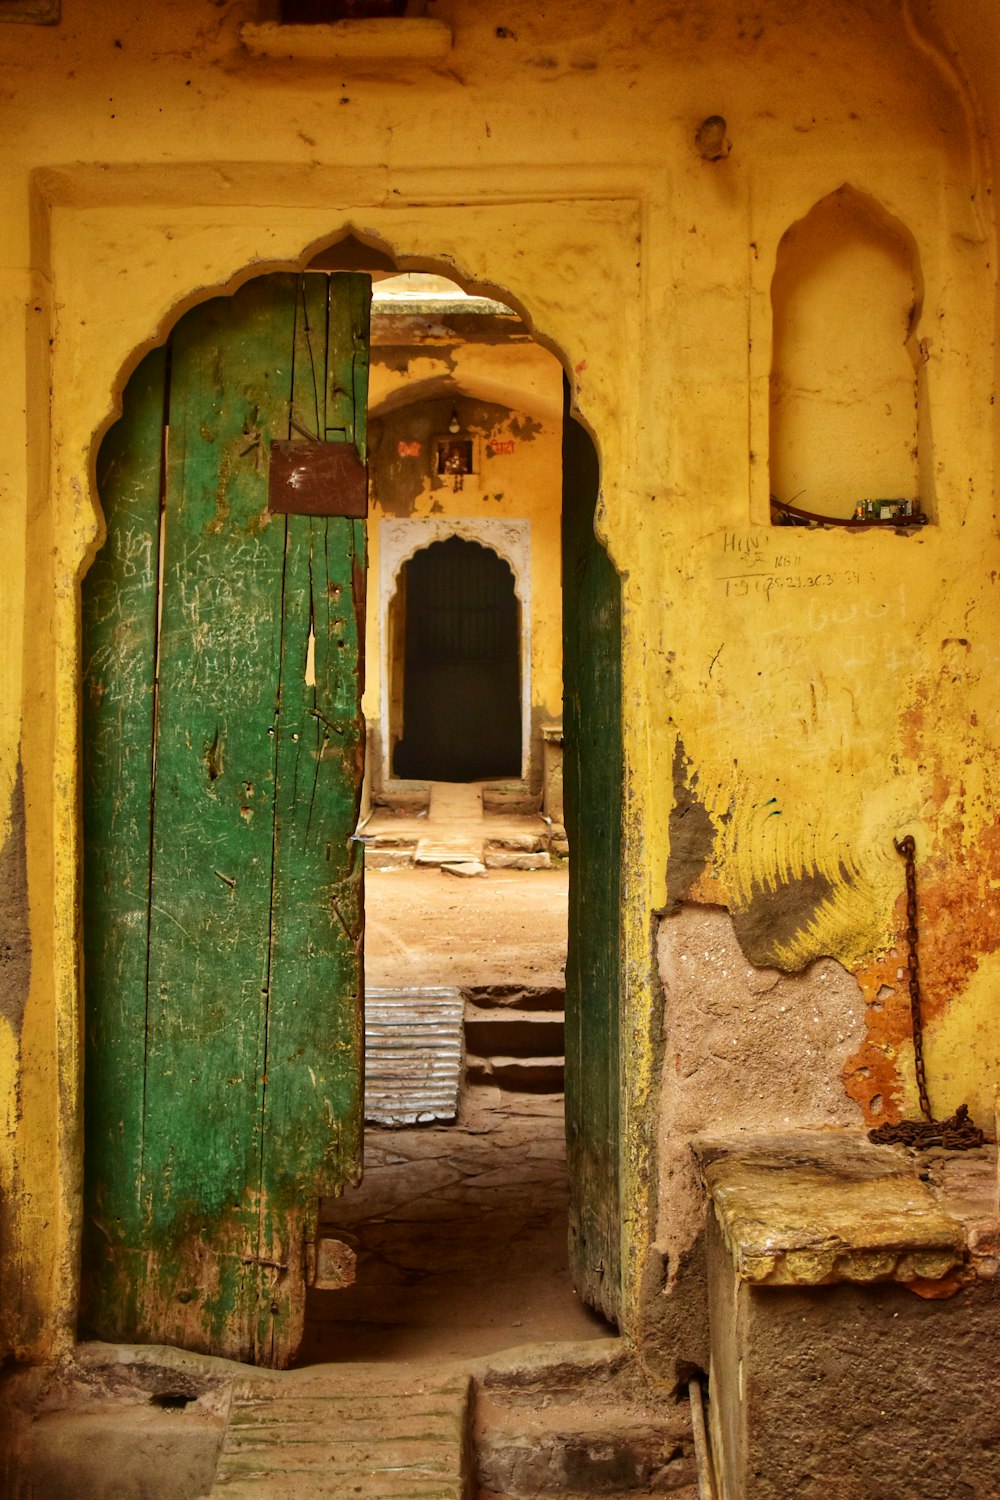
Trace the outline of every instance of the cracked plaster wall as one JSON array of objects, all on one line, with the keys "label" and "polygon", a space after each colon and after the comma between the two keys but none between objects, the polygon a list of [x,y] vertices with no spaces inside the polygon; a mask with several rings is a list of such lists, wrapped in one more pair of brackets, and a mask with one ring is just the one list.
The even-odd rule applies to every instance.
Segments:
[{"label": "cracked plaster wall", "polygon": [[[689,1142],[702,1131],[720,1134],[859,1124],[859,1107],[844,1094],[840,1072],[865,1038],[865,1004],[858,981],[834,959],[820,957],[795,974],[749,962],[728,912],[722,907],[685,903],[658,921],[655,956],[662,988],[662,1092],[658,1125],[657,1196],[659,1207],[652,1257],[661,1259],[665,1276],[652,1295],[652,1316],[656,1318],[658,1298],[675,1294],[677,1278],[685,1272],[685,1258],[696,1252],[705,1224],[706,1202]],[[697,1334],[681,1329],[674,1336],[681,1351],[691,1339],[689,1358],[698,1365]]]},{"label": "cracked plaster wall", "polygon": [[[726,907],[757,965],[796,971],[832,959],[859,979],[868,1029],[847,1060],[829,1039],[817,1095],[835,1112],[880,1095],[887,1115],[915,1107],[900,957],[902,871],[891,838],[917,835],[929,1015],[927,1067],[935,1105],[988,1111],[1000,1073],[994,1000],[1000,969],[997,674],[1000,553],[994,502],[995,247],[989,176],[1000,141],[1000,23],[986,0],[816,0],[539,7],[515,0],[497,16],[464,0],[440,0],[435,9],[454,37],[446,60],[325,63],[250,56],[239,28],[258,17],[253,0],[180,0],[166,9],[64,0],[58,27],[4,26],[0,385],[6,432],[0,460],[0,844],[10,836],[19,742],[23,753],[31,970],[20,1057],[2,1036],[3,1071],[21,1084],[0,1140],[0,1190],[8,1200],[0,1349],[37,1357],[73,1337],[80,1154],[77,774],[79,706],[77,583],[102,527],[91,485],[94,452],[128,374],[185,308],[259,269],[297,265],[348,227],[401,258],[503,296],[566,361],[577,410],[597,440],[603,473],[597,528],[622,576],[625,797],[623,912],[625,1324],[634,1324],[639,1262],[654,1228],[648,1178],[661,1081],[656,1059],[662,1011],[650,936],[669,899]],[[847,182],[912,234],[923,286],[923,394],[932,431],[935,525],[916,536],[772,529],[768,512],[773,273],[783,235]],[[733,151],[710,163],[693,146],[700,120],[724,113]]]}]

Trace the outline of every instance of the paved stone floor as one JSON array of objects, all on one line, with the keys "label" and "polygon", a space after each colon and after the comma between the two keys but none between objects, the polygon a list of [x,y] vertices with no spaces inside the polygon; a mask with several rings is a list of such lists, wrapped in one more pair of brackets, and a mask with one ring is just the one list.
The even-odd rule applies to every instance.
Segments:
[{"label": "paved stone floor", "polygon": [[[363,1184],[322,1205],[323,1232],[348,1241],[358,1256],[356,1284],[348,1289],[310,1293],[300,1364],[480,1355],[537,1341],[603,1339],[613,1331],[580,1303],[572,1288],[567,1255],[567,1192],[562,1095],[508,1093],[487,1082],[464,1087],[455,1124],[367,1130]],[[366,875],[366,977],[368,984],[457,985],[521,983],[562,986],[566,942],[566,867],[528,872],[497,868],[480,880],[456,881],[434,869],[407,869]]]},{"label": "paved stone floor", "polygon": [[580,1303],[572,1287],[567,1258],[567,1198],[562,1096],[506,1094],[488,1085],[466,1089],[458,1122],[451,1126],[369,1131],[366,1140],[366,1176],[361,1188],[323,1204],[324,1231],[350,1243],[358,1255],[357,1284],[343,1290],[311,1293],[301,1363],[352,1360],[370,1361],[484,1354],[532,1342],[606,1338],[614,1331]]}]

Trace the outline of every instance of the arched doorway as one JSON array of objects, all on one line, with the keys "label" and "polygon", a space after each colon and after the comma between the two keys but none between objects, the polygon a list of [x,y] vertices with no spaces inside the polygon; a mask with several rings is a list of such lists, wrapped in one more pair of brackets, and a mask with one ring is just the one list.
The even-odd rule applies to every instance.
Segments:
[{"label": "arched doorway", "polygon": [[521,768],[520,657],[520,611],[510,567],[493,551],[475,542],[455,536],[429,545],[402,566],[397,593],[397,609],[403,613],[403,723],[394,758],[394,774],[406,778],[464,782],[519,774]]},{"label": "arched doorway", "polygon": [[[133,1176],[95,1173],[95,1136],[114,1146],[126,1092],[115,1095],[107,1077],[107,1065],[114,1053],[113,1064],[127,1083],[129,1107],[153,1120],[167,1151],[172,1154],[178,1138],[165,1114],[156,1119],[157,1101],[152,1086],[156,1079],[148,1064],[143,1064],[142,1046],[155,1032],[162,987],[150,983],[151,975],[140,959],[138,983],[132,987],[138,1001],[125,1025],[112,1003],[95,1029],[93,1015],[88,1015],[88,1170],[90,1174],[88,1236],[93,1255],[91,1266],[100,1266],[101,1297],[106,1308],[119,1308],[125,1322],[111,1327],[111,1335],[130,1339],[152,1338],[273,1363],[287,1363],[295,1344],[294,1327],[279,1340],[274,1336],[274,1318],[291,1322],[275,1292],[288,1290],[298,1297],[303,1281],[311,1277],[310,1234],[316,1228],[311,1209],[299,1216],[293,1256],[267,1236],[285,1237],[294,1215],[284,1212],[275,1195],[252,1188],[244,1202],[231,1202],[231,1194],[216,1212],[216,1204],[196,1204],[186,1213],[185,1248],[183,1259],[164,1261],[151,1322],[151,1303],[144,1290],[151,1263],[146,1206],[147,1199],[134,1191],[142,1183],[154,1189],[159,1180],[170,1183],[171,1193],[163,1197],[170,1208],[177,1177],[172,1167],[157,1179],[149,1139],[143,1129],[129,1138],[129,1147],[136,1146],[138,1165]],[[256,555],[267,545],[268,527],[263,526],[263,499],[258,491],[249,492],[239,510],[229,503],[227,486],[238,468],[256,485],[263,473],[268,444],[272,437],[343,432],[348,442],[354,434],[336,413],[321,420],[318,391],[314,389],[313,368],[323,368],[324,360],[314,366],[310,331],[326,325],[322,316],[311,310],[308,322],[297,311],[303,284],[291,277],[286,323],[292,337],[290,361],[286,353],[272,360],[265,351],[259,360],[256,348],[249,353],[256,373],[249,382],[239,378],[240,401],[216,403],[213,396],[202,413],[194,403],[184,419],[196,439],[212,449],[204,464],[213,484],[202,488],[209,508],[198,525],[190,556],[198,557],[211,538],[225,541],[229,531],[237,530],[241,542]],[[153,632],[166,629],[171,620],[157,621],[155,578],[159,567],[169,574],[172,561],[165,549],[159,562],[158,528],[162,525],[161,501],[170,505],[164,466],[164,416],[169,404],[163,400],[159,376],[147,389],[139,378],[127,399],[125,423],[134,418],[143,431],[118,429],[117,438],[110,441],[105,456],[110,467],[103,472],[121,486],[120,527],[113,533],[88,579],[87,593],[100,588],[103,561],[112,562],[119,536],[123,547],[134,544],[129,525],[132,506],[140,492],[150,511],[149,545],[143,552],[153,582],[152,605],[145,613]],[[588,1072],[597,1035],[607,1033],[608,1047],[601,1052],[600,1079],[617,1099],[617,951],[614,942],[604,942],[611,931],[617,930],[618,904],[612,897],[612,883],[600,879],[600,857],[609,853],[615,863],[615,849],[595,846],[595,858],[583,852],[586,848],[582,831],[578,845],[578,869],[593,871],[595,892],[607,921],[603,927],[595,925],[593,909],[584,913],[577,897],[577,918],[570,921],[572,946],[585,923],[595,933],[607,961],[597,994],[584,981],[567,996],[567,1061],[571,1084],[579,1091],[585,1049],[588,1057]],[[575,1241],[574,1259],[598,1269],[600,1288],[588,1286],[586,1277],[577,1272],[578,1283],[589,1300],[614,1310],[617,1305],[617,1149],[616,1120],[609,1135],[601,1119],[602,1164],[613,1170],[593,1172],[593,1152],[586,1152],[598,1117],[591,1114],[589,1103],[572,1116],[581,1137],[575,1149],[570,1196],[579,1206],[598,1200],[608,1209],[610,1254],[589,1235],[586,1244]],[[219,1100],[218,1123],[225,1130],[236,1084],[244,1084],[262,1120],[281,1109],[286,1115],[287,1130],[275,1131],[270,1138],[281,1145],[289,1161],[292,1148],[313,1150],[317,1143],[346,1157],[357,1120],[353,1107],[338,1117],[331,1132],[329,1113],[314,1131],[305,1123],[290,1094],[280,1092],[278,1070],[271,1065],[277,1050],[265,1047],[264,1060],[268,1063],[262,1071],[251,1056],[243,1070],[216,1068],[213,1078]],[[288,750],[296,764],[299,756],[312,776],[292,777],[296,805],[306,809],[305,841],[319,838],[318,830],[326,825],[312,815],[315,803],[311,795],[318,766],[322,772],[329,760],[326,733],[339,736],[340,714],[324,712],[310,696],[321,673],[322,619],[314,607],[299,612],[305,624],[305,636],[295,638],[295,649],[279,650],[277,659],[297,665],[299,687],[307,689],[302,705],[307,720],[285,736],[298,750]],[[565,628],[575,636],[579,633],[578,612],[585,612],[600,635],[600,652],[587,645],[586,660],[601,679],[610,715],[600,726],[600,736],[585,744],[580,740],[580,761],[606,763],[609,772],[604,806],[613,829],[620,814],[620,725],[616,719],[618,695],[611,678],[601,665],[609,659],[618,661],[619,640],[616,609],[594,608],[594,602],[578,592],[570,593]],[[178,743],[198,764],[199,787],[218,799],[228,790],[235,792],[230,810],[236,809],[239,833],[262,826],[250,794],[259,795],[270,784],[267,769],[251,778],[242,774],[234,778],[235,765],[224,737],[212,725],[205,733],[179,735]],[[206,1014],[196,1005],[190,1022],[175,1028],[191,1055],[190,1085],[177,1088],[177,1069],[154,1059],[165,1082],[161,1097],[180,1110],[194,1166],[193,1180],[199,1181],[205,1134],[196,1127],[197,1110],[192,1103],[208,1097]],[[604,556],[593,532],[594,506],[597,498],[596,453],[592,471],[581,480],[570,464],[563,465],[562,515],[580,514],[580,556],[565,552],[563,577],[583,578],[592,550]],[[186,924],[188,943],[198,947],[196,976],[207,972],[206,946],[198,937],[214,896],[233,902],[246,883],[215,859],[197,866],[205,882],[197,890],[193,886],[185,892],[193,913],[193,923]],[[352,963],[357,956],[358,910],[355,895],[339,891],[332,903],[303,903],[297,898],[286,903],[288,910],[319,910]],[[308,986],[298,986],[288,1018],[304,1029],[286,1042],[281,1056],[303,1075],[312,1069],[311,1036],[302,1040],[322,1014]],[[319,594],[328,602],[331,660],[344,655],[341,635],[350,598],[359,598],[363,547],[355,546],[355,577],[331,580]],[[109,1183],[124,1203],[126,1199],[134,1233],[116,1263],[107,1254],[107,1226],[123,1222],[126,1214],[108,1219]],[[258,1006],[261,1026],[242,1030],[249,1043],[266,1034],[278,1018],[269,981],[239,988],[239,995]],[[85,679],[85,695],[96,712],[105,712],[111,741],[129,745],[116,728],[114,694],[109,694],[104,679],[89,673]],[[113,960],[92,911],[84,911],[88,976],[94,973],[96,953],[103,948],[105,958]],[[239,1297],[248,1304],[238,1320],[242,1327],[233,1329],[235,1297],[230,1297],[223,1278],[223,1262],[231,1263]],[[132,827],[144,836],[153,831],[149,795],[139,795]],[[226,303],[236,312],[256,297],[252,282],[230,299],[217,301],[213,313],[227,318]],[[599,723],[585,690],[567,679],[567,695],[580,698],[580,721]],[[177,913],[159,901],[141,900],[139,906],[155,918],[176,927]],[[156,725],[162,686],[150,679],[136,705],[152,709]],[[239,674],[246,653],[246,621],[241,617],[238,639],[230,640]],[[183,366],[173,359],[183,341],[184,319],[176,328],[168,367],[170,382]],[[296,1159],[284,1187],[301,1203],[301,1163]],[[214,1326],[207,1341],[193,1328],[200,1301]],[[220,412],[233,424],[223,454],[213,424]],[[140,886],[155,865],[155,851],[143,861],[142,850],[133,863]],[[226,711],[237,709],[227,688],[234,680],[234,669],[218,674]],[[327,398],[353,391],[353,380],[338,377],[327,382]],[[220,619],[235,619],[245,603],[244,591],[233,593],[233,607],[219,612]],[[353,1071],[348,1082],[353,1089],[357,1062],[356,1029],[341,1052],[349,1052]],[[170,460],[172,465],[180,452],[181,421],[172,422]],[[290,549],[282,557],[325,558],[325,548]],[[218,576],[234,591],[246,573],[225,567]],[[223,1009],[215,1016],[219,1023],[210,1035],[222,1037],[233,1034]],[[218,364],[212,338],[204,367],[214,381]],[[107,866],[111,869],[110,886],[99,875],[92,887],[97,892],[114,889],[114,859]],[[308,585],[302,587],[301,600],[313,598],[313,584],[320,579],[309,564]],[[191,648],[200,670],[204,641],[201,632],[193,636]],[[90,833],[86,835],[90,874],[96,874],[95,845]],[[175,939],[169,952],[183,962],[189,950]],[[177,602],[186,609],[192,600],[191,590],[178,589]],[[604,586],[617,598],[617,578],[612,567]],[[215,1175],[226,1191],[234,1182],[225,1168]],[[329,864],[334,847],[332,841],[320,846],[320,857]],[[91,636],[91,662],[100,664],[100,643]],[[282,849],[280,828],[271,842],[271,858]],[[162,773],[165,765],[148,755],[143,764]],[[236,940],[238,930],[224,920],[219,930]],[[269,338],[272,335],[271,316],[258,320]],[[237,1229],[229,1235],[224,1216],[232,1214]],[[223,982],[218,988],[232,999],[237,990]],[[586,961],[576,966],[584,978],[592,972]],[[199,828],[205,820],[190,818],[183,826]],[[279,612],[274,608],[260,617],[274,622]],[[131,568],[133,559],[120,552],[122,567]],[[293,1268],[296,1288],[283,1286]],[[87,732],[92,746],[98,743],[93,724]],[[151,660],[159,672],[162,660],[154,650]],[[307,390],[299,392],[298,381],[308,375]],[[200,991],[192,980],[190,994],[197,1001]],[[264,1213],[266,1220],[261,1234],[255,1227]],[[269,388],[263,395],[256,388],[261,379]],[[283,607],[293,602],[282,587]],[[285,562],[280,563],[274,577],[284,576]],[[331,1041],[330,1026],[323,1026],[325,1041]],[[198,318],[192,318],[191,328],[205,314],[197,308]],[[197,596],[199,608],[205,603],[202,589]],[[306,346],[300,347],[298,332],[301,329]],[[112,599],[123,597],[118,589],[112,589]],[[259,1131],[250,1145],[259,1145]],[[161,867],[169,867],[169,860],[161,859]],[[280,384],[288,373],[290,385]],[[309,797],[297,798],[301,788]],[[266,941],[262,951],[273,951]],[[264,734],[270,740],[270,730],[265,726]]]}]

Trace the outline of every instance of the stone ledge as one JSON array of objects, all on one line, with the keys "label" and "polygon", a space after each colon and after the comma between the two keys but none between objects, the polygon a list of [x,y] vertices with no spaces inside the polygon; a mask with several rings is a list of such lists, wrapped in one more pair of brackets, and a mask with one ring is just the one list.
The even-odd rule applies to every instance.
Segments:
[{"label": "stone ledge", "polygon": [[452,45],[452,29],[444,22],[429,17],[348,19],[325,25],[283,25],[276,22],[244,23],[239,33],[244,48],[254,56],[303,62],[428,63],[440,61],[449,55]]},{"label": "stone ledge", "polygon": [[691,1142],[707,1193],[713,1204],[720,1232],[739,1279],[759,1286],[803,1286],[848,1282],[938,1282],[963,1263],[965,1254],[964,1224],[941,1208],[910,1157],[871,1145],[863,1135],[841,1130],[819,1130],[755,1136],[699,1137]]}]

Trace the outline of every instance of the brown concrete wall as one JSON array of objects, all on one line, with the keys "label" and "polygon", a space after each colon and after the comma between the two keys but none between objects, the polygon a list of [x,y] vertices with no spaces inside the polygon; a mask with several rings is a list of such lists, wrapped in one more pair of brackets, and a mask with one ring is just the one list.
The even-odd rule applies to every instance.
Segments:
[{"label": "brown concrete wall", "polygon": [[820,1500],[833,1495],[848,1500],[985,1500],[996,1493],[1000,1468],[1000,1437],[991,1378],[971,1379],[970,1351],[990,1349],[1000,1330],[1000,1300],[996,1282],[979,1282],[947,1301],[925,1300],[902,1286],[865,1287],[844,1285],[806,1289],[752,1288],[735,1280],[730,1259],[713,1227],[710,1248],[713,1323],[712,1378],[716,1456],[725,1453],[720,1500]]}]

